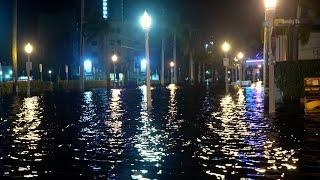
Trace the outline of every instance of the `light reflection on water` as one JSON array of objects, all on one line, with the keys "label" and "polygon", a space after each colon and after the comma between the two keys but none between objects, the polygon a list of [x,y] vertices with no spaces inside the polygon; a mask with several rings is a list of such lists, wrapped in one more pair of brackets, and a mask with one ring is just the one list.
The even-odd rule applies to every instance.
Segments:
[{"label": "light reflection on water", "polygon": [[[23,177],[38,177],[37,169],[31,165],[30,161],[38,162],[42,161],[43,152],[37,150],[39,141],[41,140],[41,135],[43,131],[38,128],[41,123],[43,117],[42,114],[43,109],[39,105],[40,98],[36,96],[24,98],[18,114],[16,116],[16,121],[13,122],[12,136],[14,137],[13,142],[12,148],[17,149],[8,155],[13,161],[20,162],[30,162],[28,163],[18,163],[18,169],[15,170],[19,173],[23,174]],[[8,172],[3,173],[9,175],[14,171]]]},{"label": "light reflection on water", "polygon": [[289,172],[297,172],[299,161],[299,149],[287,145],[281,142],[278,131],[264,113],[263,90],[259,85],[240,90],[236,93],[225,96],[214,92],[210,86],[192,91],[171,84],[167,88],[153,89],[153,105],[151,110],[147,108],[145,86],[135,89],[118,89],[89,91],[82,94],[52,95],[46,95],[39,97],[24,98],[16,102],[9,99],[7,104],[0,105],[15,115],[10,116],[0,110],[0,139],[0,173],[5,176],[30,177],[49,175],[58,175],[83,176],[92,179],[143,179],[202,178],[232,179],[249,178],[266,178],[277,179],[285,177]]},{"label": "light reflection on water", "polygon": [[[246,90],[246,97],[243,89],[239,90],[236,97],[228,95],[220,100],[221,111],[212,111],[212,118],[208,120],[207,125],[209,132],[199,140],[201,149],[196,154],[200,161],[202,166],[206,169],[207,174],[214,176],[218,179],[224,179],[226,176],[239,178],[244,177],[257,178],[262,176],[266,176],[271,178],[284,177],[286,170],[296,169],[298,159],[296,154],[296,150],[283,148],[276,142],[277,138],[275,134],[268,132],[272,130],[264,117],[262,96],[262,92],[260,88],[251,87]],[[218,143],[210,143],[214,141]]]}]

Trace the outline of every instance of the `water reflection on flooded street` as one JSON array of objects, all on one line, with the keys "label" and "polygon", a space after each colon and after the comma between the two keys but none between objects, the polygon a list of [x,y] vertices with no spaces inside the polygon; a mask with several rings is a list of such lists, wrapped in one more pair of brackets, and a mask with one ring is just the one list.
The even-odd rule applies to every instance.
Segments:
[{"label": "water reflection on flooded street", "polygon": [[[309,131],[304,129],[304,123],[308,122],[298,107],[296,112],[287,113],[286,107],[281,107],[282,112],[271,118],[267,117],[264,111],[263,89],[258,86],[241,89],[234,93],[226,95],[209,86],[201,87],[179,87],[171,84],[165,88],[154,88],[152,94],[153,103],[151,109],[147,108],[145,85],[135,89],[118,89],[89,91],[82,94],[71,93],[61,94],[48,94],[28,98],[16,97],[3,97],[0,101],[0,172],[1,176],[22,177],[44,177],[67,176],[91,178],[126,179],[179,179],[183,178],[234,179],[246,178],[259,179],[263,178],[278,179],[309,176],[316,176],[319,169],[319,157],[316,152],[319,152],[319,134],[318,130]],[[314,123],[311,127],[318,127]]]}]

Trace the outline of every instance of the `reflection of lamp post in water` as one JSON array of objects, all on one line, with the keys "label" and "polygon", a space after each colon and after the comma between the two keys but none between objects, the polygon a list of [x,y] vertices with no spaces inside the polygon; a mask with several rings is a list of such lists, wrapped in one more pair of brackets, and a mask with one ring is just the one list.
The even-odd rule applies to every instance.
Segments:
[{"label": "reflection of lamp post in water", "polygon": [[171,84],[174,84],[174,68],[175,64],[174,61],[172,61],[170,62],[170,66],[171,80]]},{"label": "reflection of lamp post in water", "polygon": [[114,64],[114,69],[113,73],[114,77],[113,85],[115,88],[116,84],[116,62],[118,61],[118,57],[115,53],[111,58]]},{"label": "reflection of lamp post in water", "polygon": [[28,59],[27,63],[26,63],[27,79],[28,77],[27,82],[27,95],[30,96],[30,73],[32,66],[32,65],[30,61],[30,57],[33,50],[33,48],[31,44],[29,42],[25,47],[25,52],[27,53]]},{"label": "reflection of lamp post in water", "polygon": [[151,18],[146,11],[145,11],[143,15],[140,20],[140,23],[142,27],[145,32],[145,49],[147,66],[146,69],[146,76],[147,96],[147,107],[150,108],[151,106],[151,89],[150,74],[151,76],[150,67],[149,50],[149,33],[151,26],[152,20]]}]

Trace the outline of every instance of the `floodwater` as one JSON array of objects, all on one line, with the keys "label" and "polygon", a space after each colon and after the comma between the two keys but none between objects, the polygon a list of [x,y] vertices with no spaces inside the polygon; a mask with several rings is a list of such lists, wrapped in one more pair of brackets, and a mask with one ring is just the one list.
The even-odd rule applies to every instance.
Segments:
[{"label": "floodwater", "polygon": [[39,96],[25,97],[8,96],[0,98],[0,177],[28,177],[32,178],[65,177],[81,177],[91,179],[238,179],[242,178],[257,179],[292,179],[305,177],[320,178],[320,150],[319,135],[320,125],[306,118],[303,113],[303,109],[297,105],[282,105],[277,115],[269,118],[264,111],[263,89],[256,87],[250,87],[226,96],[220,89],[209,86],[197,87],[179,87],[171,85],[166,88],[155,88],[152,93],[153,105],[151,111],[147,110],[145,99],[145,87],[107,90],[99,89],[82,93],[70,93],[44,94]]}]

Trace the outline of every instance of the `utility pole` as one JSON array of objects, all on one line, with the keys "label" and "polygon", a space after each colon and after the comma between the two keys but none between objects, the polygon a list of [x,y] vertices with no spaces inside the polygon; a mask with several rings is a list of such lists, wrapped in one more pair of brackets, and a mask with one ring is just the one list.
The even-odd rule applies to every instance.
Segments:
[{"label": "utility pole", "polygon": [[12,57],[13,75],[13,80],[14,84],[13,89],[13,93],[18,93],[18,86],[17,79],[18,75],[17,68],[17,0],[13,0],[13,19],[12,36]]},{"label": "utility pole", "polygon": [[85,4],[84,0],[81,0],[81,19],[80,36],[80,91],[83,92],[84,92],[84,73],[83,56],[83,49],[84,39],[83,35],[84,31],[84,14]]}]

